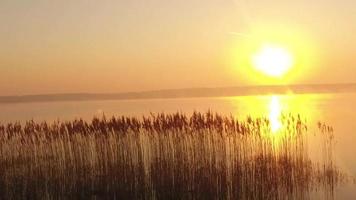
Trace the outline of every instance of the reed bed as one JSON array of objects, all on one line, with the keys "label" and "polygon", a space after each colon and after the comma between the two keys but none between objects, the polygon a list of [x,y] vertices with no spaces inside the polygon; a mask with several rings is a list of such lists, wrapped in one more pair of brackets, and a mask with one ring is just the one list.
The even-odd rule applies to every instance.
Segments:
[{"label": "reed bed", "polygon": [[0,174],[0,199],[309,199],[312,192],[320,190],[327,191],[327,196],[332,198],[335,186],[343,179],[343,175],[338,171],[332,159],[332,128],[319,122],[319,134],[323,137],[324,153],[323,162],[318,164],[312,162],[308,156],[306,123],[299,116],[285,115],[281,118],[283,127],[277,132],[273,133],[268,119],[248,117],[242,120],[229,116],[223,116],[209,111],[204,113],[195,112],[189,116],[183,113],[163,114],[152,114],[141,118],[131,117],[95,117],[90,122],[79,119],[71,121],[49,123],[29,121],[24,124],[18,123],[11,123],[0,125]]}]

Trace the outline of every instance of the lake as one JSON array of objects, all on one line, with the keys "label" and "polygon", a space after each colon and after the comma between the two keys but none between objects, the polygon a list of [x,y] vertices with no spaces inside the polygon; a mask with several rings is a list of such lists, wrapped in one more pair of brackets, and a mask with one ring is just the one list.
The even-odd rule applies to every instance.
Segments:
[{"label": "lake", "polygon": [[[317,122],[321,121],[333,127],[336,141],[334,156],[337,163],[341,170],[352,176],[356,176],[356,163],[354,142],[356,141],[356,112],[355,108],[356,98],[356,93],[340,93],[336,94],[300,94],[251,96],[227,97],[201,98],[169,99],[124,100],[90,101],[81,101],[37,103],[20,103],[0,104],[0,122],[2,123],[18,121],[22,122],[32,119],[38,122],[42,121],[67,120],[78,118],[89,120],[94,116],[101,116],[104,114],[109,117],[113,115],[118,116],[123,115],[136,116],[149,115],[151,111],[152,113],[162,112],[169,113],[177,111],[190,114],[194,111],[211,111],[234,116],[240,118],[245,118],[249,115],[253,117],[265,117],[269,118],[272,124],[272,128],[278,129],[279,125],[279,117],[283,114],[299,114],[308,121],[309,132],[317,131]],[[356,197],[356,189],[355,184],[349,184],[337,188],[336,193],[336,199],[351,199]],[[312,140],[310,147],[314,152],[318,152],[318,147]]]}]

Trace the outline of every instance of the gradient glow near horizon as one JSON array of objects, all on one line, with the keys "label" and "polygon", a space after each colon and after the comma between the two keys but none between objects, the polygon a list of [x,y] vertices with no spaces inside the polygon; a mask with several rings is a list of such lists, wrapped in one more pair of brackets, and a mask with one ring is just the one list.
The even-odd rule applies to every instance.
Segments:
[{"label": "gradient glow near horizon", "polygon": [[[329,0],[307,1],[270,1],[266,0],[242,1],[235,0],[229,1],[168,1],[158,0],[146,1],[142,0],[124,1],[105,0],[101,1],[35,1],[1,0],[0,5],[0,95],[10,95],[44,93],[83,92],[117,92],[150,90],[170,88],[213,87],[271,84],[339,83],[356,81],[354,74],[349,72],[356,70],[356,60],[353,55],[356,50],[356,2],[349,0],[333,1]],[[282,78],[268,77],[255,71],[250,62],[252,55],[266,43],[285,48],[293,57],[293,67]]]}]

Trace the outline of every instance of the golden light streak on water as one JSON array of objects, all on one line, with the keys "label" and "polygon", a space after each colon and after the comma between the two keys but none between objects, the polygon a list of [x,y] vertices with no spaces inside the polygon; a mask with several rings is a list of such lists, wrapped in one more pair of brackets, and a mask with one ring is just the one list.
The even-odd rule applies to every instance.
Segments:
[{"label": "golden light streak on water", "polygon": [[273,134],[277,133],[281,128],[282,127],[282,123],[280,119],[282,112],[282,106],[280,100],[278,96],[272,95],[269,104],[269,118],[271,126],[271,130]]}]

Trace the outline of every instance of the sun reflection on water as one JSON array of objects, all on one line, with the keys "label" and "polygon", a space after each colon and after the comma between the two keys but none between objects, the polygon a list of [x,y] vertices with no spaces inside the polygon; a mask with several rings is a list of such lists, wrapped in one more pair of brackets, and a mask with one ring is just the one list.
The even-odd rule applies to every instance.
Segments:
[{"label": "sun reflection on water", "polygon": [[283,115],[301,116],[303,120],[309,124],[316,124],[317,121],[322,114],[318,108],[315,102],[321,102],[322,104],[322,99],[330,98],[330,95],[326,94],[321,95],[319,94],[294,94],[278,94],[264,95],[248,96],[230,97],[231,102],[233,106],[234,114],[237,118],[245,118],[246,116],[250,116],[254,118],[258,118],[260,117],[269,119],[270,125],[270,133],[275,136],[280,135],[279,133],[283,132],[283,129],[286,128],[283,119]]},{"label": "sun reflection on water", "polygon": [[272,95],[269,104],[269,118],[271,126],[271,130],[273,134],[277,133],[278,129],[279,131],[282,126],[282,123],[280,119],[282,112],[282,106],[280,100],[278,96]]}]

